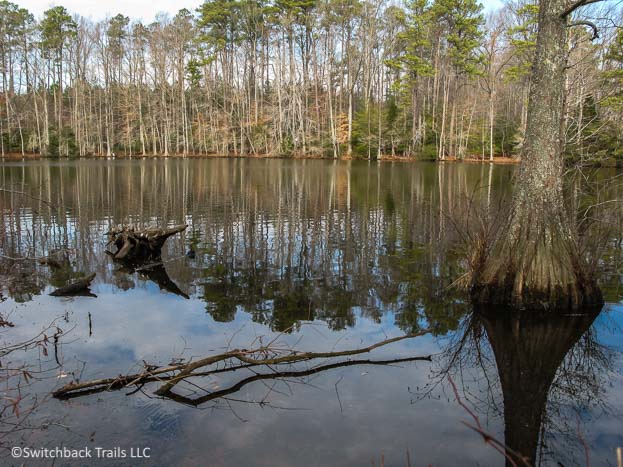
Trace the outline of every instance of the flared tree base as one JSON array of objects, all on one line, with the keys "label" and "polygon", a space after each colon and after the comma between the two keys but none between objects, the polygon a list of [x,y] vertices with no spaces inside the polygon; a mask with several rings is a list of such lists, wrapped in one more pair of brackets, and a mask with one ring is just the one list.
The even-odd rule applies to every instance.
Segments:
[{"label": "flared tree base", "polygon": [[603,295],[589,272],[572,231],[569,227],[561,207],[556,213],[551,206],[539,206],[543,209],[527,209],[527,204],[522,202],[506,230],[476,264],[470,291],[472,302],[478,305],[491,305],[511,307],[517,309],[549,311],[572,311],[591,307],[598,307],[603,304]]}]

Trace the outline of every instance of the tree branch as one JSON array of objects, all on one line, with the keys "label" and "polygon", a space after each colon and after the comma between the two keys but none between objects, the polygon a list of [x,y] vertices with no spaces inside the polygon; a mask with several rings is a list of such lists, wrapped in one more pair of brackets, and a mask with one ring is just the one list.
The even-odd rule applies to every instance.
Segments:
[{"label": "tree branch", "polygon": [[600,37],[599,36],[599,35],[597,26],[593,23],[589,21],[585,20],[580,20],[582,21],[575,21],[568,24],[568,27],[583,26],[587,26],[591,28],[593,32],[593,34],[591,38],[591,42],[592,41]]},{"label": "tree branch", "polygon": [[[363,348],[332,352],[299,352],[291,350],[284,355],[279,350],[268,347],[261,347],[253,350],[237,349],[191,362],[163,367],[149,367],[141,373],[96,380],[78,383],[74,382],[67,384],[54,392],[53,396],[57,398],[66,398],[75,393],[89,390],[88,394],[94,391],[115,389],[157,380],[165,383],[155,393],[159,395],[168,394],[174,386],[185,379],[199,375],[193,371],[226,360],[238,360],[248,365],[232,366],[225,371],[234,371],[241,368],[270,365],[289,364],[317,359],[328,359],[338,357],[346,357],[370,352],[375,349],[384,346],[403,340],[425,335],[431,331],[426,330],[421,332],[409,334],[388,339]],[[200,376],[224,371],[222,370],[213,370]],[[252,355],[260,355],[266,358],[251,358]],[[166,377],[167,373],[177,373]],[[269,354],[277,354],[273,357],[268,357]],[[421,357],[426,360],[431,357]]]},{"label": "tree branch", "polygon": [[576,10],[581,7],[591,4],[596,3],[603,1],[604,0],[578,0],[573,3],[562,13],[560,14],[561,18],[566,18]]},{"label": "tree branch", "polygon": [[265,380],[283,379],[288,378],[300,378],[313,375],[318,373],[337,368],[361,365],[368,365],[387,366],[402,363],[418,361],[431,361],[431,356],[424,356],[422,357],[409,357],[397,359],[385,360],[348,360],[335,363],[322,365],[305,370],[285,371],[279,371],[265,374],[259,373],[241,380],[229,387],[218,391],[213,392],[195,399],[183,396],[171,391],[166,392],[158,395],[186,405],[195,406],[199,406],[213,400],[221,398],[239,391],[245,386],[253,382]]}]

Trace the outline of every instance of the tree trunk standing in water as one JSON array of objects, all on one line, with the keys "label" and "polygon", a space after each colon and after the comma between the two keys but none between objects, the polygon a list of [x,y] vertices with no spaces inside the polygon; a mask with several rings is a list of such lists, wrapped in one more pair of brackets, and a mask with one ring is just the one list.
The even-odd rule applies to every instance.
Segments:
[{"label": "tree trunk standing in water", "polygon": [[486,248],[476,265],[472,285],[472,299],[479,304],[510,305],[516,308],[568,310],[601,303],[602,295],[595,282],[589,275],[577,244],[577,236],[572,225],[571,218],[565,209],[563,196],[564,102],[565,71],[567,64],[567,40],[568,16],[575,9],[594,0],[580,1],[571,6],[564,0],[539,0],[538,30],[528,107],[528,118],[521,164],[507,229],[490,248]]}]

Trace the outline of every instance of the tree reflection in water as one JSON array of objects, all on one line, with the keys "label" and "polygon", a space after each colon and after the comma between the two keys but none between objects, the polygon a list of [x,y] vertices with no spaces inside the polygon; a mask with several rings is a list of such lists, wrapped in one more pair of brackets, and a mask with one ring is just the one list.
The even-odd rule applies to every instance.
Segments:
[{"label": "tree reflection in water", "polygon": [[[491,414],[491,408],[495,408],[504,419],[504,441],[507,447],[507,465],[538,465],[550,459],[565,466],[570,457],[584,456],[585,447],[579,419],[580,413],[591,409],[610,410],[604,397],[607,382],[612,371],[613,351],[598,342],[593,324],[601,310],[588,310],[574,315],[546,314],[493,309],[475,311],[465,322],[465,327],[452,343],[436,380],[447,374],[462,375],[475,367],[482,376],[481,382],[485,387],[475,394],[468,388],[469,383],[463,384],[463,395],[483,413]],[[484,399],[479,399],[483,392],[487,395]],[[502,406],[498,404],[499,395],[502,399]]]},{"label": "tree reflection in water", "polygon": [[[408,334],[427,327],[437,336],[456,335],[457,341],[443,367],[453,372],[477,362],[485,376],[483,412],[504,398],[507,442],[536,462],[548,453],[550,433],[566,432],[571,445],[579,445],[575,416],[569,414],[568,406],[593,406],[602,402],[603,380],[608,377],[609,354],[597,343],[590,325],[596,314],[568,317],[472,313],[465,293],[450,286],[465,272],[465,254],[452,248],[460,239],[450,220],[465,217],[468,200],[480,201],[485,207],[499,206],[511,190],[509,167],[483,166],[314,161],[214,160],[36,162],[28,165],[8,164],[0,167],[0,183],[30,194],[21,198],[5,193],[0,198],[0,251],[7,257],[36,257],[64,247],[71,250],[72,269],[54,272],[32,261],[0,260],[0,279],[10,300],[24,303],[43,293],[48,285],[65,282],[79,271],[97,272],[99,304],[114,293],[130,308],[153,280],[172,302],[189,295],[196,327],[227,328],[225,323],[248,318],[277,332],[297,332],[305,321],[324,320],[330,329],[358,332],[356,325],[396,327]],[[159,269],[147,271],[121,270],[104,254],[105,234],[111,226],[130,223],[138,226],[190,224],[189,231],[168,241],[164,258],[180,258]],[[621,301],[622,216],[615,210],[611,217],[618,223],[600,261],[601,281],[607,302]],[[578,204],[584,196],[580,188],[570,187]],[[620,187],[605,196],[613,199],[622,197]],[[592,208],[591,216],[604,218]]]}]

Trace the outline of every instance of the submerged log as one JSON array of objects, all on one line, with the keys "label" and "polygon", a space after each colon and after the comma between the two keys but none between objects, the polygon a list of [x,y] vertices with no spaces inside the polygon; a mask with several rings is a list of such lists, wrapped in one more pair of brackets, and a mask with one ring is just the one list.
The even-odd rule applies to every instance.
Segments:
[{"label": "submerged log", "polygon": [[96,296],[90,292],[89,288],[91,283],[95,277],[97,273],[93,273],[89,275],[81,278],[65,286],[61,287],[49,294],[52,296],[62,297],[67,296],[74,296],[79,295]]},{"label": "submerged log", "polygon": [[108,249],[108,253],[116,260],[131,263],[138,263],[146,261],[156,261],[160,260],[162,247],[167,239],[171,236],[184,231],[189,226],[185,225],[180,225],[169,228],[150,228],[142,230],[136,230],[132,227],[123,227],[109,231],[108,234],[110,238],[109,244],[113,244],[117,250],[113,252]]}]

